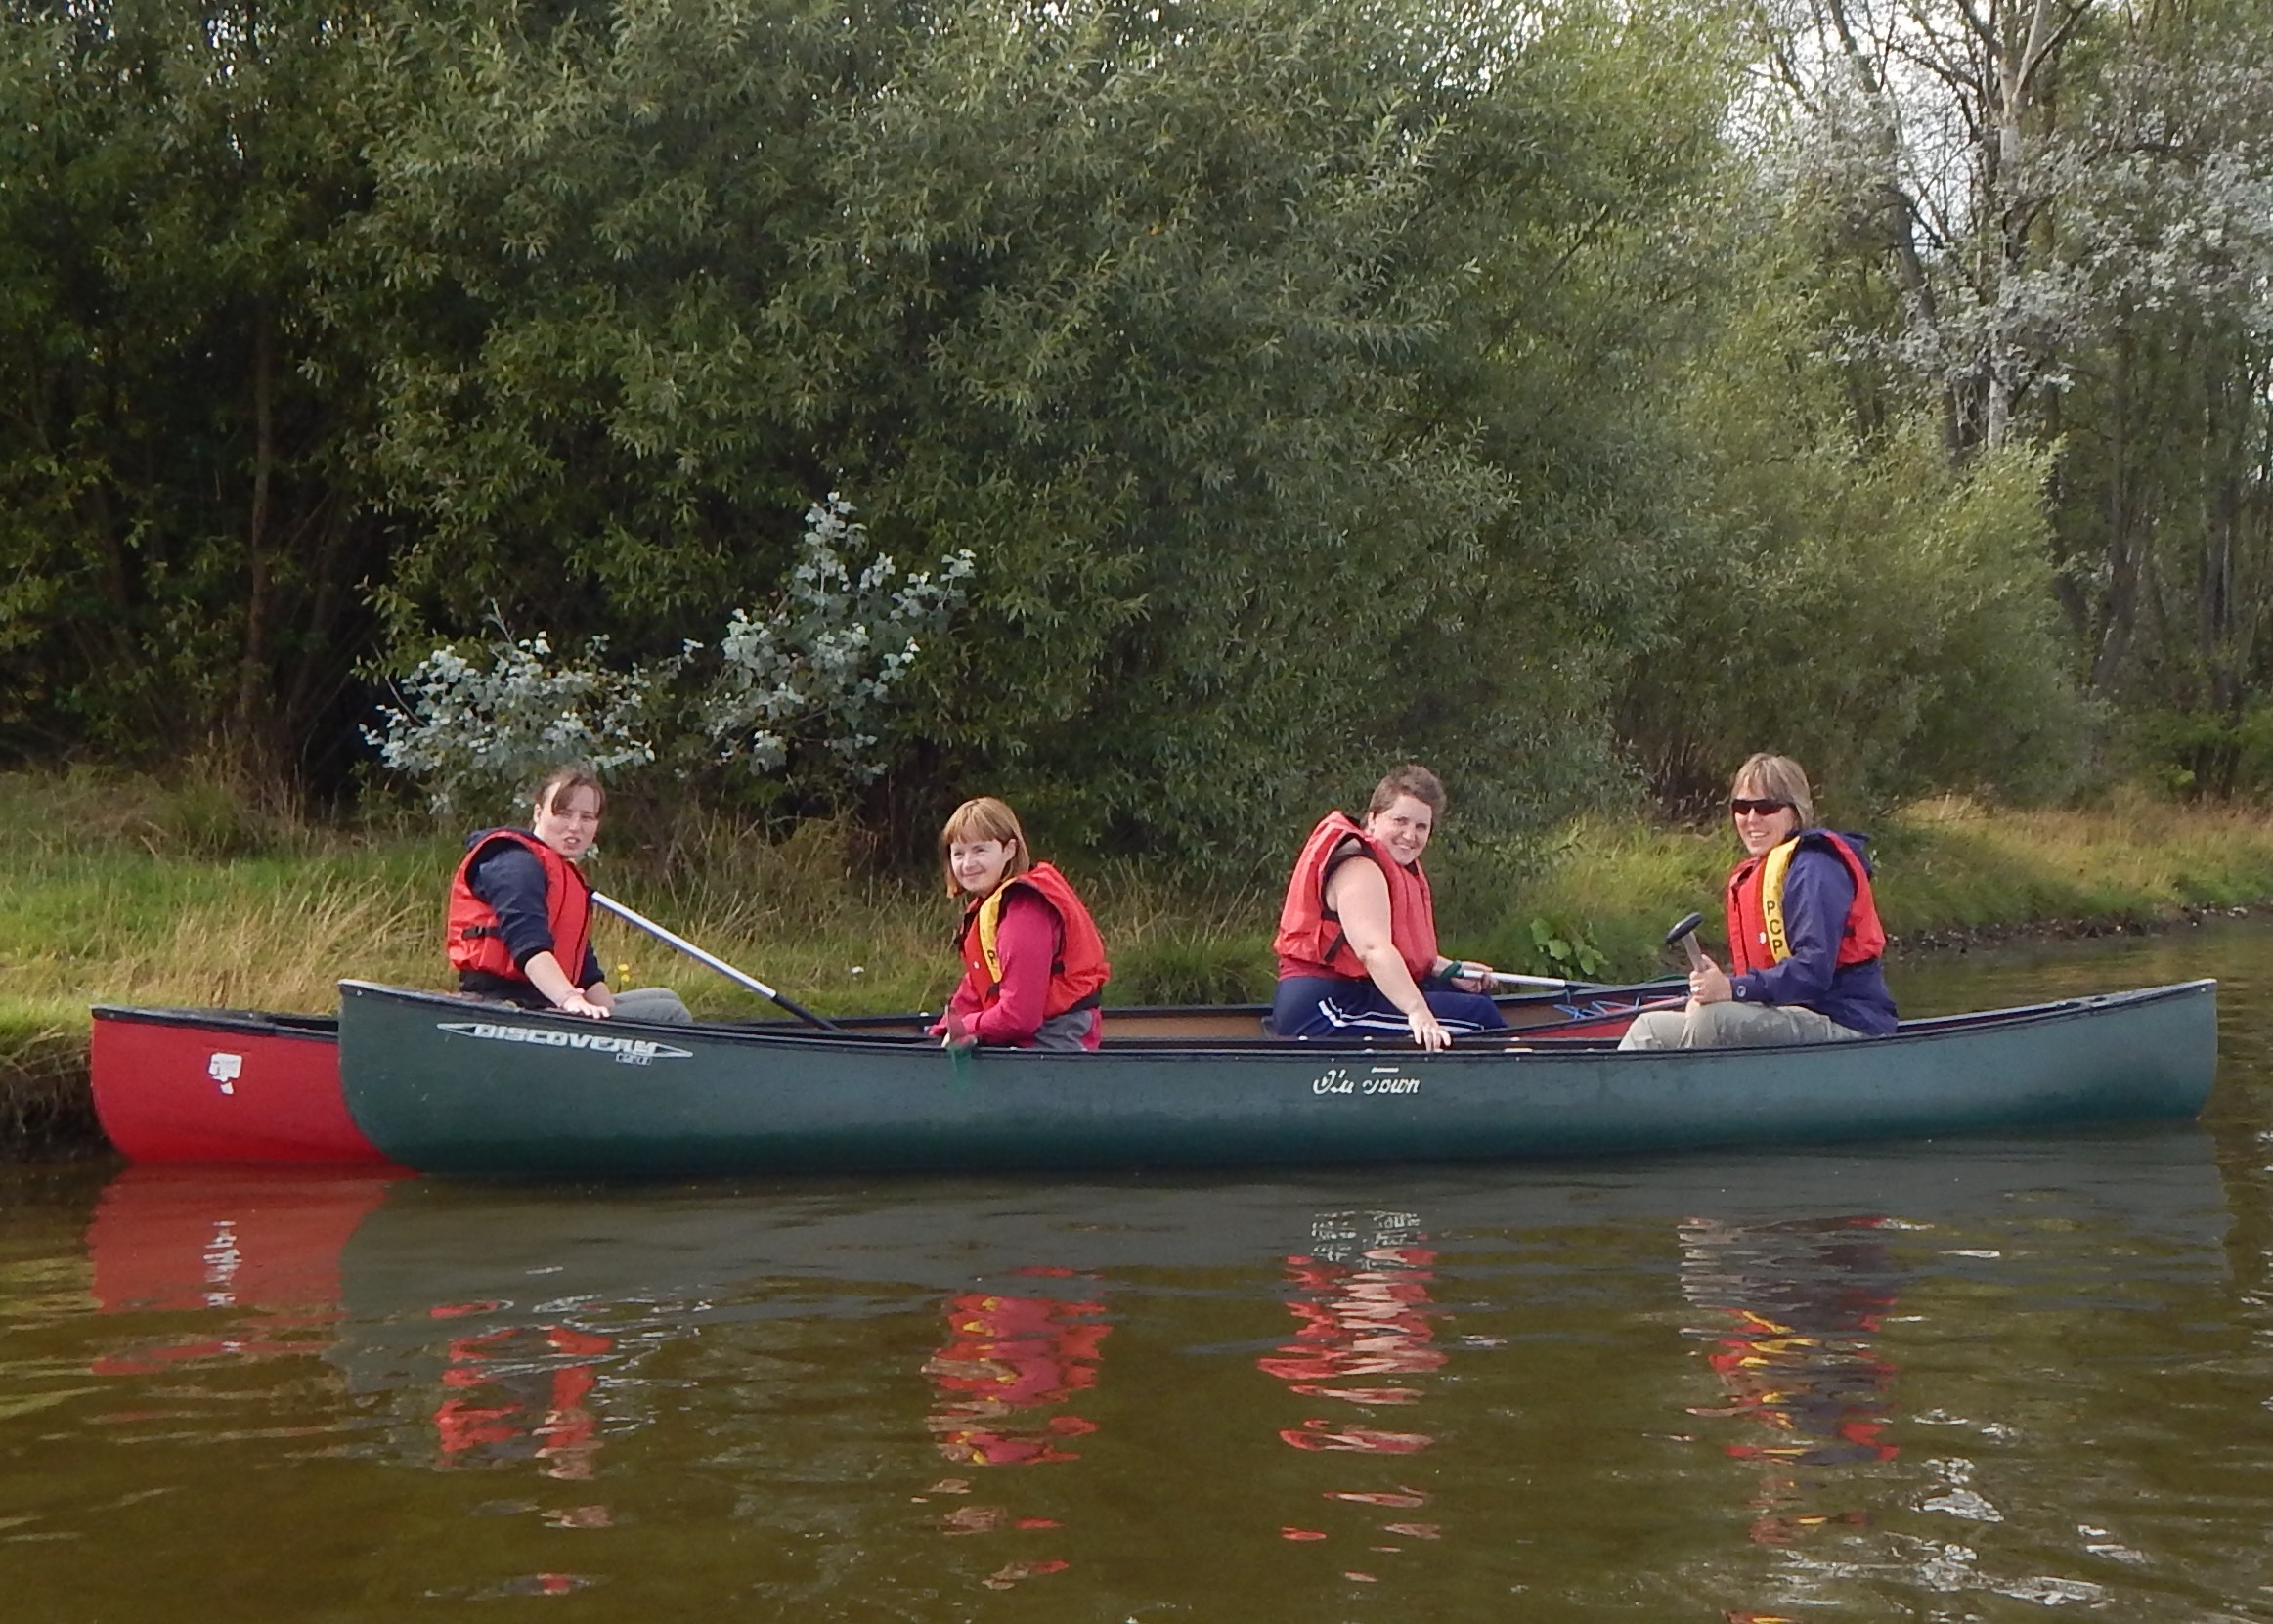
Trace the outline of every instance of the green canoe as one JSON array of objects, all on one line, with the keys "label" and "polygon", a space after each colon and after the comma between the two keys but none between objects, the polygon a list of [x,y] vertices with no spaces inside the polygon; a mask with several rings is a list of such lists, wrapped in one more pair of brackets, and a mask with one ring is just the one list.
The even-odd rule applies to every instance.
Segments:
[{"label": "green canoe", "polygon": [[341,982],[340,1069],[348,1107],[359,1127],[389,1160],[424,1172],[475,1175],[666,1175],[773,1170],[1251,1165],[1571,1156],[2055,1128],[2111,1121],[2190,1119],[2204,1106],[2215,1071],[2215,982],[2204,981],[2010,1010],[1912,1022],[1888,1038],[1776,1049],[1618,1054],[1608,1040],[1502,1033],[1429,1056],[1404,1044],[1351,1045],[1211,1036],[1112,1037],[1096,1055],[984,1049],[955,1059],[906,1027],[836,1033],[796,1027],[658,1027],[526,1014],[449,995]]}]

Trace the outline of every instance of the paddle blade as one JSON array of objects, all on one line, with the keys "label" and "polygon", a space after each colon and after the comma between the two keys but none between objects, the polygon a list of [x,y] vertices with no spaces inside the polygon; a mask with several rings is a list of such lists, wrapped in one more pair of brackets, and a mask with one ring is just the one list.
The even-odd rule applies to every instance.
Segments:
[{"label": "paddle blade", "polygon": [[976,1036],[951,1007],[945,1014],[945,1046],[955,1080],[959,1083],[967,1078],[972,1061],[972,1053],[976,1046]]}]

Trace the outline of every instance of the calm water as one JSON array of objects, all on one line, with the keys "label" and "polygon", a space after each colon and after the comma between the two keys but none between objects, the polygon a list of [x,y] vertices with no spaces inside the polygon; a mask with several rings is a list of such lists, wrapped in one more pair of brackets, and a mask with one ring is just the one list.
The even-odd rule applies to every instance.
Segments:
[{"label": "calm water", "polygon": [[504,1192],[371,1178],[166,1176],[164,1169],[0,1169],[0,1616],[12,1621],[546,1619],[723,1620],[2021,1619],[2060,1607],[2110,1619],[2273,1620],[2273,933],[2236,926],[2105,947],[1901,967],[1896,990],[1915,1013],[2216,974],[2225,1034],[2219,1090],[2201,1129],[1629,1163],[1170,1179],[794,1181]]}]

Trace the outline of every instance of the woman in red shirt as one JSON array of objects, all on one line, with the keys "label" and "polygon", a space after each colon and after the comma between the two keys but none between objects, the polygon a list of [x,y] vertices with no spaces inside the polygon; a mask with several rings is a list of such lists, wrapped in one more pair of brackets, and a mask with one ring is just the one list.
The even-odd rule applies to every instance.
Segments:
[{"label": "woman in red shirt", "polygon": [[1034,862],[1016,815],[1002,801],[985,796],[965,802],[947,820],[940,840],[948,895],[966,900],[957,944],[965,972],[938,1028],[949,1045],[966,1042],[1058,1049],[1097,1049],[1101,1040],[1100,993],[1111,972],[1096,924],[1069,882],[1052,864]]}]

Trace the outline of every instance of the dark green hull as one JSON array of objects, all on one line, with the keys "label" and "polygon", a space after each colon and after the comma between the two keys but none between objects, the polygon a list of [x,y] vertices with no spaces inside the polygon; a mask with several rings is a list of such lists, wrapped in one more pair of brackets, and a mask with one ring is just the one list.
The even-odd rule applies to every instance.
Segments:
[{"label": "dark green hull", "polygon": [[2096,1122],[2192,1119],[2204,1105],[2215,1071],[2214,983],[2207,982],[1914,1024],[1890,1038],[1778,1049],[1618,1054],[1599,1041],[1532,1038],[1425,1055],[1411,1048],[1251,1042],[1111,1044],[1098,1055],[984,1050],[957,1061],[926,1041],[857,1035],[650,1027],[531,1015],[353,981],[341,983],[341,1073],[354,1120],[387,1158],[420,1171],[481,1175],[596,1174],[652,1175],[778,1170],[1240,1165],[1529,1158],[2058,1128]]}]

